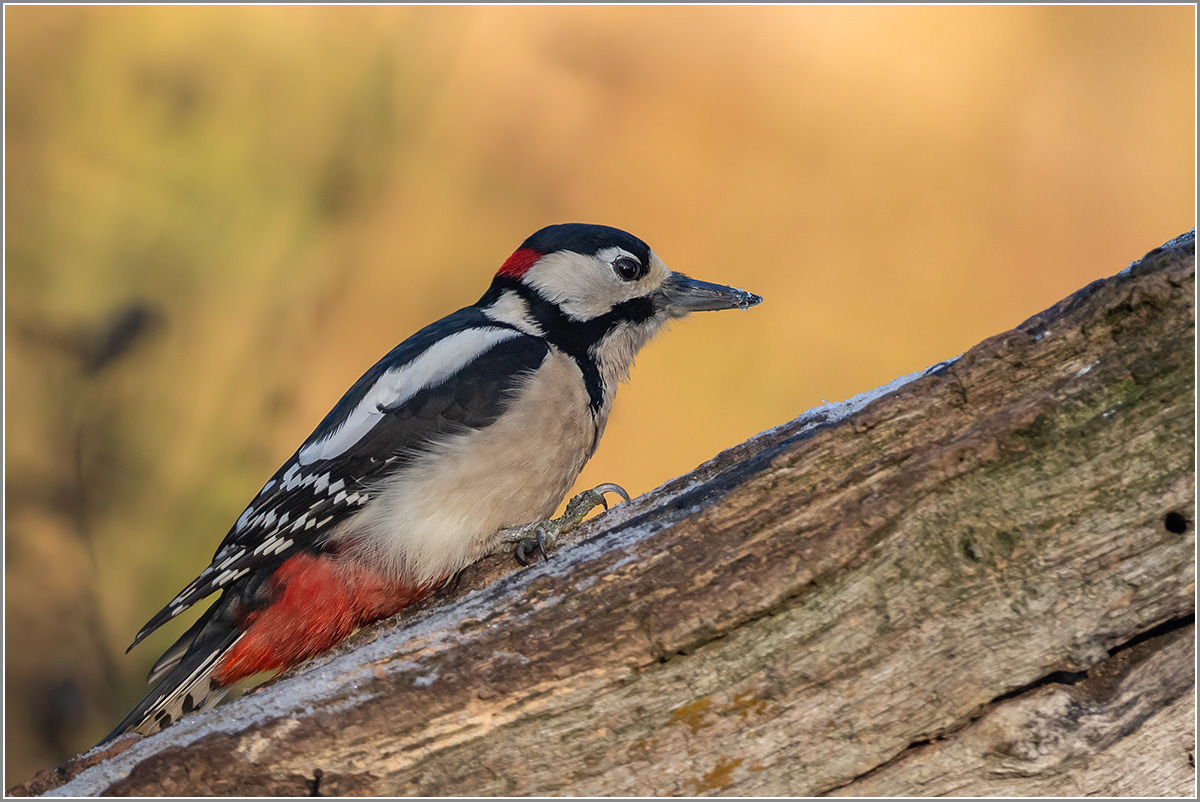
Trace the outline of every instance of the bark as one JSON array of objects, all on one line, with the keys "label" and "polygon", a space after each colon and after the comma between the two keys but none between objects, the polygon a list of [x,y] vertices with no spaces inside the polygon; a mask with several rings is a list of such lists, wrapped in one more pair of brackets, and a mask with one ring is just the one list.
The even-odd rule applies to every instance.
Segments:
[{"label": "bark", "polygon": [[1183,237],[953,360],[865,397],[811,411],[716,457],[690,474],[590,522],[547,563],[521,570],[499,557],[474,567],[458,588],[352,639],[335,653],[222,708],[186,719],[152,739],[129,739],[34,779],[11,793],[194,795],[213,794],[536,795],[1050,795],[1190,795],[1194,788],[1194,238]]}]

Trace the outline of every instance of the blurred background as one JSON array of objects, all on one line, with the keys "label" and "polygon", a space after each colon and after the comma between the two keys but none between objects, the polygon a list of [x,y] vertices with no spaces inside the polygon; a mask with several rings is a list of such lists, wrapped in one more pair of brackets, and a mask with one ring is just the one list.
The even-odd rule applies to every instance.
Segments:
[{"label": "blurred background", "polygon": [[507,255],[543,224],[572,221],[607,223],[640,235],[677,271],[759,292],[767,300],[751,312],[696,315],[647,347],[619,397],[604,440],[579,485],[613,481],[642,494],[759,431],[958,354],[1194,226],[1194,7],[100,7],[6,6],[5,786],[91,746],[143,695],[146,669],[185,626],[170,624],[126,657],[133,633],[203,567],[245,504],[351,383],[383,353],[424,324],[476,300]]}]

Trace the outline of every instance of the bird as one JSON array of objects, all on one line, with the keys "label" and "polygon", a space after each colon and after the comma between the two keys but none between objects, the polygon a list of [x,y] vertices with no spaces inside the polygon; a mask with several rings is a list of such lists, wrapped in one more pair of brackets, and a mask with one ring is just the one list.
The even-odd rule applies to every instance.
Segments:
[{"label": "bird", "polygon": [[359,378],[247,505],[216,550],[211,563],[140,630],[128,649],[211,593],[221,595],[154,664],[146,680],[153,688],[99,745],[131,732],[153,735],[185,715],[214,705],[238,682],[260,673],[284,670],[328,650],[358,628],[392,615],[424,598],[478,558],[510,549],[522,565],[554,548],[560,536],[613,494],[629,499],[619,484],[604,484],[573,497],[561,518],[550,519],[597,448],[609,418],[618,384],[626,380],[638,351],[665,325],[698,310],[747,309],[761,302],[760,295],[674,273],[645,242],[619,228],[568,222],[534,232],[502,263],[481,299],[423,328],[395,347]]}]

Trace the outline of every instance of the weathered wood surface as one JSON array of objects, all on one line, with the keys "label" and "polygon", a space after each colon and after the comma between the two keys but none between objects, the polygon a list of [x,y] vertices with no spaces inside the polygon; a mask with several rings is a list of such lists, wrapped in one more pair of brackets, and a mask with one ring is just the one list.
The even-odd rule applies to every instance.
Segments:
[{"label": "weathered wood surface", "polygon": [[288,679],[144,740],[125,739],[100,756],[44,774],[14,793],[38,793],[79,774],[57,794],[307,794],[319,769],[321,793],[393,795],[588,795],[1191,794],[1194,787],[1194,245],[1187,241],[1153,251],[1131,269],[1089,286],[1043,313],[863,406],[863,400],[818,409],[721,454],[692,473],[592,521],[548,563],[517,571],[499,557],[477,567],[459,588],[371,631]]}]

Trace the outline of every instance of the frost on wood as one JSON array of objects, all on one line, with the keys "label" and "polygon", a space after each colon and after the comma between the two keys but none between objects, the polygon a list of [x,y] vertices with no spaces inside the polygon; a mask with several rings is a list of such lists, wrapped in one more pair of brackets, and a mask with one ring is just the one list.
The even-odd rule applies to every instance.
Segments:
[{"label": "frost on wood", "polygon": [[697,470],[588,524],[547,563],[519,571],[500,557],[474,567],[457,588],[358,636],[335,652],[262,690],[145,739],[132,738],[30,781],[14,793],[185,795],[223,794],[528,795],[657,795],[1190,794],[1194,781],[1194,368],[1194,239],[1174,242],[957,358],[862,397],[814,410],[720,455]]}]

